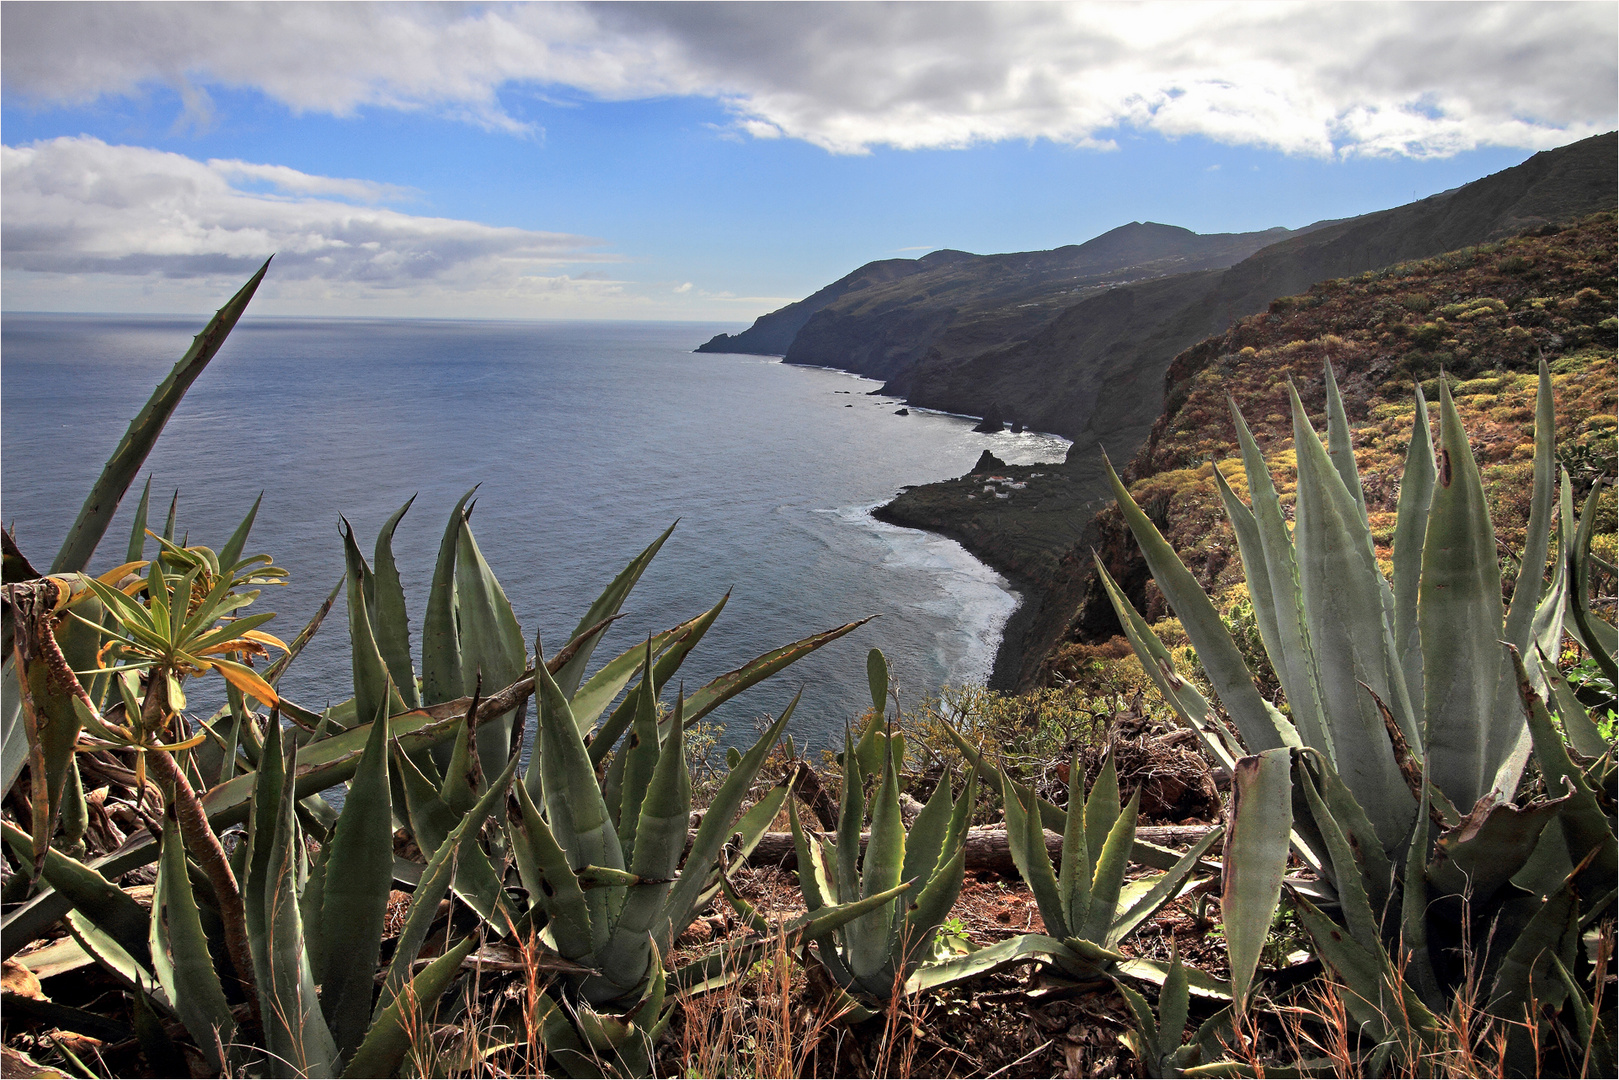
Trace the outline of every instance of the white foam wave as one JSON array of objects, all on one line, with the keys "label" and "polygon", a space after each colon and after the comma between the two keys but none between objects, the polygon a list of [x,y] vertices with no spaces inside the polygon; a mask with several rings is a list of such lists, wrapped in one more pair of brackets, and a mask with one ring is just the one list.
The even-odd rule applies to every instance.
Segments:
[{"label": "white foam wave", "polygon": [[895,579],[894,595],[902,598],[903,609],[892,613],[896,617],[925,621],[930,655],[917,658],[932,684],[984,682],[989,678],[1004,628],[1021,599],[1002,575],[972,555],[956,541],[935,534],[882,522],[871,515],[877,504],[820,511],[836,520],[838,533],[861,536],[864,545],[876,546],[877,563]]}]

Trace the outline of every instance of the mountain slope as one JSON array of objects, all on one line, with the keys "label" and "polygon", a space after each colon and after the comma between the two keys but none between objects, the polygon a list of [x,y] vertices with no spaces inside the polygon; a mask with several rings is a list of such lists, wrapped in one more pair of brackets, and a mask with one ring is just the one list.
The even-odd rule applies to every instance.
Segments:
[{"label": "mountain slope", "polygon": [[1518,166],[1415,203],[1314,228],[1271,245],[1220,273],[1126,286],[1069,307],[1028,341],[960,360],[932,356],[889,383],[884,392],[905,395],[912,404],[978,415],[990,404],[1031,427],[1060,433],[1075,440],[1075,453],[1088,454],[1099,444],[1126,458],[1145,437],[1159,410],[1158,387],[1172,357],[1195,342],[1223,330],[1235,319],[1262,310],[1274,298],[1298,293],[1314,283],[1502,238],[1547,221],[1572,219],[1615,206],[1616,138],[1612,133],[1536,155]]},{"label": "mountain slope", "polygon": [[[1293,502],[1292,432],[1286,385],[1292,379],[1318,427],[1324,407],[1323,363],[1331,361],[1343,393],[1378,557],[1389,560],[1400,479],[1414,415],[1412,384],[1421,379],[1432,403],[1441,373],[1447,376],[1485,482],[1496,532],[1506,551],[1520,551],[1528,513],[1537,363],[1544,356],[1553,374],[1559,457],[1579,505],[1597,478],[1614,474],[1615,454],[1616,237],[1614,215],[1607,212],[1566,228],[1544,227],[1517,238],[1316,285],[1303,295],[1286,298],[1176,356],[1167,376],[1164,409],[1123,477],[1131,491],[1224,611],[1239,624],[1246,594],[1234,537],[1213,485],[1216,466],[1241,492],[1243,472],[1227,397],[1235,398],[1269,461],[1285,507]],[[1153,621],[1169,614],[1116,507],[1101,512],[1072,565],[1087,568],[1092,544],[1138,607]],[[1091,654],[1084,648],[1120,632],[1110,604],[1089,573],[1086,595],[1063,642],[1046,661],[1046,672],[1073,678]],[[1598,511],[1596,550],[1610,559],[1614,544],[1611,494]]]},{"label": "mountain slope", "polygon": [[1084,243],[1051,250],[981,256],[947,249],[913,260],[886,260],[868,264],[803,300],[761,317],[741,335],[719,335],[697,349],[704,352],[743,352],[785,356],[790,363],[837,367],[883,378],[904,371],[924,356],[965,357],[1027,337],[1078,298],[1126,282],[1232,264],[1292,232],[1278,229],[1258,233],[1201,235],[1182,228],[1152,223],[1131,223]]}]

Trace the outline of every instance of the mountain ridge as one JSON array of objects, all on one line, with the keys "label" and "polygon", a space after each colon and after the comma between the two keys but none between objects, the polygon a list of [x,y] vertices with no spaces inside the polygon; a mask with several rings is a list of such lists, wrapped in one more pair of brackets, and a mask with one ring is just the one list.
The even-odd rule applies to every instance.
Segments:
[{"label": "mountain ridge", "polygon": [[788,362],[853,370],[899,372],[932,349],[943,355],[957,356],[1026,337],[1079,294],[1117,284],[1120,274],[1136,279],[1230,264],[1294,231],[1277,229],[1235,234],[1198,234],[1182,227],[1150,222],[1130,222],[1082,243],[1045,250],[983,255],[943,248],[916,259],[888,259],[867,263],[810,296],[760,317],[742,333],[718,335],[695,350],[784,356]]}]

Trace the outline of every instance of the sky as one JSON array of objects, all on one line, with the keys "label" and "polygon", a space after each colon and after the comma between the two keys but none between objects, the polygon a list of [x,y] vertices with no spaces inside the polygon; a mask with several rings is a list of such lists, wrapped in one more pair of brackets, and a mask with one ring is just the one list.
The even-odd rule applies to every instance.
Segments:
[{"label": "sky", "polygon": [[1619,5],[1611,3],[280,4],[5,3],[0,9],[0,305],[6,311],[201,313],[219,306],[270,253],[277,257],[252,309],[261,315],[697,320],[745,323],[876,259],[916,257],[943,246],[987,254],[1076,244],[1130,221],[1158,221],[1208,233],[1297,226],[1398,205],[1515,165],[1534,153],[1615,128],[1619,104]]}]

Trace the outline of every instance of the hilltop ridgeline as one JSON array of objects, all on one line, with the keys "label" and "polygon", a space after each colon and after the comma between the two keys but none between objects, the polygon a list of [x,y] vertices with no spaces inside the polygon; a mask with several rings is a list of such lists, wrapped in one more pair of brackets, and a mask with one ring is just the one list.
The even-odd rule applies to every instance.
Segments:
[{"label": "hilltop ridgeline", "polygon": [[887,259],[866,264],[805,299],[758,318],[749,329],[737,335],[719,334],[695,351],[783,356],[790,363],[839,368],[878,378],[901,378],[920,362],[933,359],[963,359],[1028,338],[1082,298],[1145,279],[1227,267],[1296,232],[1279,228],[1253,233],[1202,235],[1175,226],[1134,222],[1083,243],[1045,251],[979,255],[944,248],[917,259]]}]

